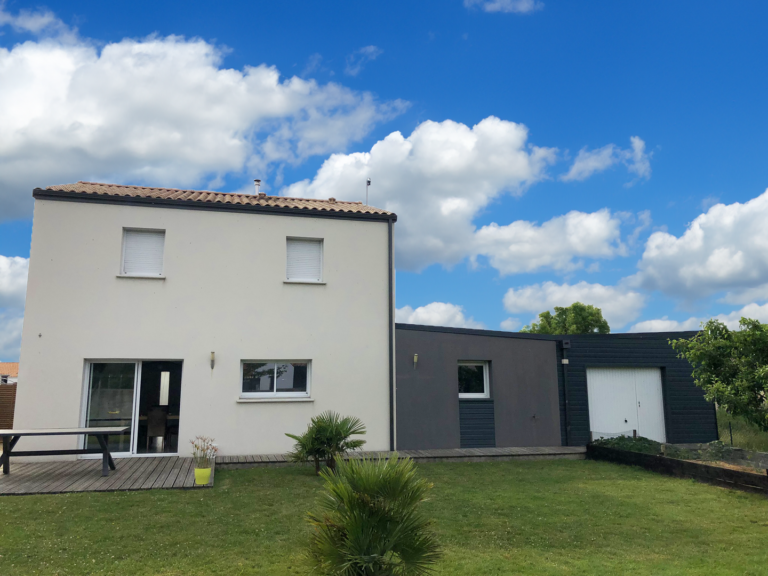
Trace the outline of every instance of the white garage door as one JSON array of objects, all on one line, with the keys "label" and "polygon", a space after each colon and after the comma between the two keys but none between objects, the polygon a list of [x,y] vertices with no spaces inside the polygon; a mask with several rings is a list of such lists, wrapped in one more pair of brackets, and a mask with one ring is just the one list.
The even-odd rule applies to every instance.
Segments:
[{"label": "white garage door", "polygon": [[661,381],[661,372],[659,368],[587,368],[588,400],[591,430],[595,438],[607,435],[624,434],[631,435],[635,429],[638,435],[665,443],[664,411]]}]

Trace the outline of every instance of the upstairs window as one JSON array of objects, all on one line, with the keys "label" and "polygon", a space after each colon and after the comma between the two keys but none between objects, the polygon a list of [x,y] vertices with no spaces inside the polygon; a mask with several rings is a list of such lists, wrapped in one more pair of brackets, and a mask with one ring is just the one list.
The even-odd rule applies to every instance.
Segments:
[{"label": "upstairs window", "polygon": [[323,258],[323,239],[287,238],[287,259],[286,280],[297,282],[322,282]]},{"label": "upstairs window", "polygon": [[489,398],[488,362],[460,362],[458,366],[459,398],[465,399],[478,398]]},{"label": "upstairs window", "polygon": [[121,274],[129,276],[163,276],[163,262],[165,230],[124,229]]}]

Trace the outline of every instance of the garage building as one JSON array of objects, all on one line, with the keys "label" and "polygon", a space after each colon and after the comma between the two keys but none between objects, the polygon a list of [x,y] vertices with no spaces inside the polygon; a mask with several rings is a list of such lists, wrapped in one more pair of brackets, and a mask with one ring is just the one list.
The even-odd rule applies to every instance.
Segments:
[{"label": "garage building", "polygon": [[715,407],[704,399],[703,392],[693,382],[690,363],[678,357],[667,340],[694,336],[695,332],[555,336],[400,324],[396,324],[396,413],[398,449],[418,449],[586,445],[591,437],[634,433],[667,443],[709,442],[718,439]]}]

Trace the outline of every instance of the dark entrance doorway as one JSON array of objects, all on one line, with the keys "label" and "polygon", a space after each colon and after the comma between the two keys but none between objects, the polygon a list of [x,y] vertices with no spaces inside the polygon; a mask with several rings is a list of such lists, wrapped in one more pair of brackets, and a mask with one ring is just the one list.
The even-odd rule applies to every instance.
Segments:
[{"label": "dark entrance doorway", "polygon": [[165,454],[178,452],[182,365],[182,361],[143,361],[141,365],[141,374],[139,396],[138,425],[136,443],[136,453],[140,454],[161,453]]}]

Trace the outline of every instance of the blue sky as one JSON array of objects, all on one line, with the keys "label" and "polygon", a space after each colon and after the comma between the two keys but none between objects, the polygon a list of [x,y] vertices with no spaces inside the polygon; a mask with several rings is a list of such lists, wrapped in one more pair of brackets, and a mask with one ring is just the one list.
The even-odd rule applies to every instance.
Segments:
[{"label": "blue sky", "polygon": [[615,331],[695,328],[701,320],[716,315],[733,325],[743,313],[768,322],[768,233],[761,224],[768,215],[768,153],[766,4],[762,2],[564,2],[525,0],[444,0],[432,2],[89,2],[68,0],[41,4],[7,1],[0,10],[0,330],[0,359],[17,357],[31,229],[31,188],[81,179],[239,192],[258,176],[272,193],[362,200],[365,177],[372,177],[371,204],[397,210],[397,308],[400,321],[516,330],[545,309],[579,300],[601,306]]}]

